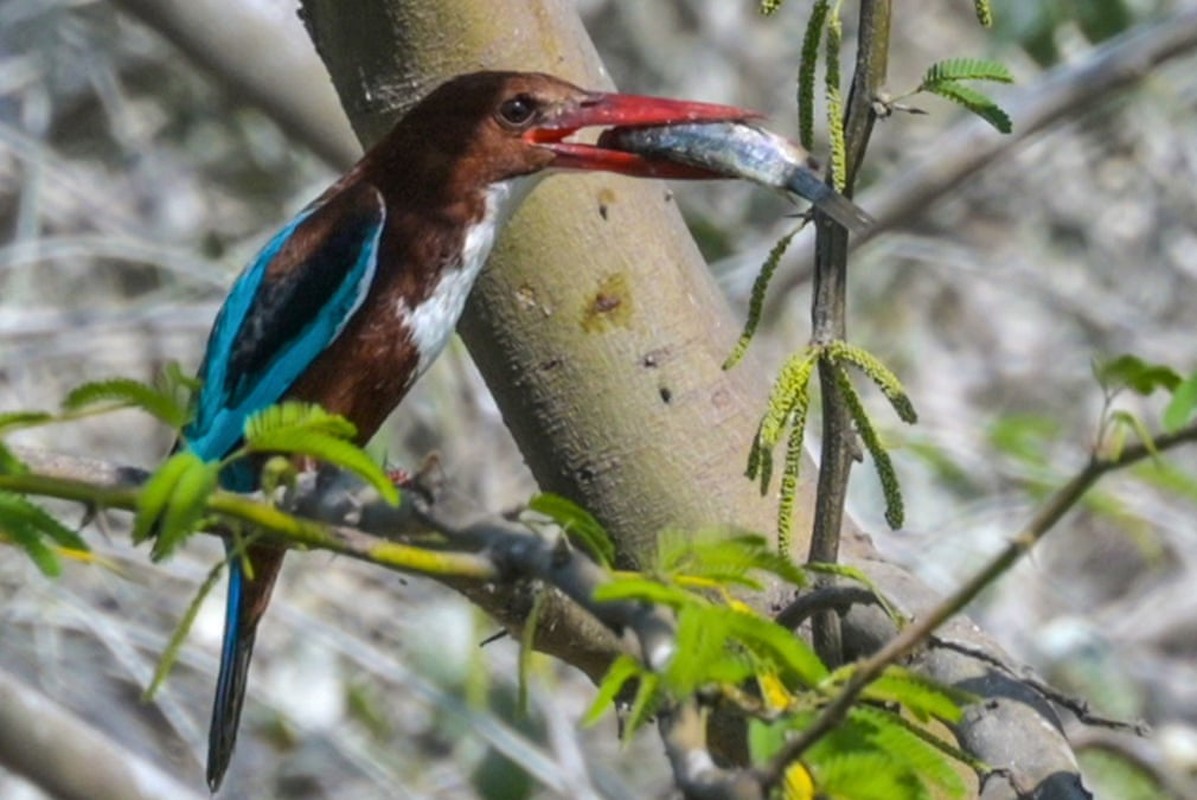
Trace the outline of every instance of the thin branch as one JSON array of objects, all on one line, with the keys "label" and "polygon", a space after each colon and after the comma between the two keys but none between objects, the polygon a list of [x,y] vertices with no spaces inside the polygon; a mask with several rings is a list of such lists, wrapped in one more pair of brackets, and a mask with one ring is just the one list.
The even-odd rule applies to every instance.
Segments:
[{"label": "thin branch", "polygon": [[791,741],[773,758],[765,771],[768,786],[777,786],[786,767],[841,721],[865,688],[880,676],[886,667],[908,654],[928,638],[934,630],[961,611],[998,578],[1006,572],[1072,509],[1087,490],[1104,475],[1183,444],[1197,442],[1197,422],[1173,433],[1160,436],[1150,448],[1144,444],[1130,445],[1115,457],[1102,459],[1095,456],[1076,476],[1053,494],[1028,523],[990,563],[931,611],[912,622],[874,654],[860,662],[839,694],[821,712],[812,725]]}]

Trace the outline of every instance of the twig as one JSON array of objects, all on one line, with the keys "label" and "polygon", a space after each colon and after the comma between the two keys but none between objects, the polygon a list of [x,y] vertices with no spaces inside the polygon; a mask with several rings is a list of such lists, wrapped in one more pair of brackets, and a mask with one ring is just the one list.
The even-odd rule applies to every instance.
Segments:
[{"label": "twig", "polygon": [[815,742],[838,724],[864,689],[881,675],[885,668],[910,652],[929,637],[931,633],[950,618],[961,611],[987,587],[1008,570],[1044,536],[1078,501],[1083,494],[1103,475],[1183,444],[1197,441],[1197,422],[1187,427],[1156,439],[1152,447],[1142,444],[1128,446],[1115,457],[1104,459],[1094,456],[1080,473],[1053,494],[1032,519],[988,565],[927,614],[913,621],[878,651],[858,664],[842,690],[803,733],[789,742],[772,760],[766,770],[768,786],[777,785],[787,765],[797,759]]},{"label": "twig", "polygon": [[1009,664],[990,653],[966,643],[950,640],[937,636],[930,636],[927,641],[936,647],[955,651],[1005,672],[1036,691],[1046,699],[1066,709],[1075,716],[1078,721],[1087,725],[1119,731],[1131,732],[1140,736],[1146,736],[1151,730],[1144,720],[1129,721],[1108,717],[1094,713],[1086,700],[1069,695],[1048,684],[1028,669],[1016,671]]}]

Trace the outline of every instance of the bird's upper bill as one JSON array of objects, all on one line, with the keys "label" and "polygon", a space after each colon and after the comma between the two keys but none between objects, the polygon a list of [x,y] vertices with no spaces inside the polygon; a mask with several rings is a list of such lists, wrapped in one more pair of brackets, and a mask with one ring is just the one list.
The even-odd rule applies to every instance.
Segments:
[{"label": "bird's upper bill", "polygon": [[650,160],[633,153],[604,148],[598,145],[564,141],[582,128],[619,126],[623,127],[668,125],[681,123],[742,121],[761,117],[759,113],[731,106],[615,93],[589,92],[580,102],[570,105],[523,133],[524,141],[553,151],[555,157],[551,167],[562,169],[599,170],[634,176],[688,179],[704,179],[720,176],[701,168],[660,160]]}]

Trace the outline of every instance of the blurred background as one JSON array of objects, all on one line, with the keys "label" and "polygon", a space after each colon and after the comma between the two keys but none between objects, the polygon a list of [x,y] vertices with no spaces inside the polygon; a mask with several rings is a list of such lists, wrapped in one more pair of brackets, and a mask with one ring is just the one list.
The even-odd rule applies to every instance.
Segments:
[{"label": "blurred background", "polygon": [[[904,429],[875,396],[868,399],[895,454],[908,508],[906,530],[887,532],[876,480],[867,464],[855,472],[851,510],[886,553],[945,591],[1014,535],[1046,494],[1084,465],[1107,399],[1093,377],[1093,361],[1128,352],[1190,374],[1197,365],[1197,57],[1184,53],[1151,69],[1125,91],[1080,94],[1056,124],[1008,148],[857,251],[851,264],[850,336],[898,371],[921,414],[918,426]],[[172,359],[194,370],[223,292],[267,236],[333,179],[335,149],[299,133],[145,10],[152,1],[0,0],[0,410],[53,408],[75,384],[116,375],[148,379]],[[612,718],[581,732],[576,722],[593,695],[586,681],[564,666],[537,659],[529,719],[514,714],[517,647],[508,640],[477,646],[498,627],[438,586],[317,554],[291,558],[259,641],[239,746],[223,797],[666,797],[670,781],[651,730],[642,747],[619,748]],[[1098,797],[1168,796],[1111,770],[1111,753],[1126,753],[1182,782],[1197,777],[1197,458],[1181,454],[1109,479],[973,611],[980,625],[1059,688],[1089,698],[1096,711],[1153,725],[1143,741],[1075,727]],[[151,704],[138,701],[167,639],[221,550],[217,542],[196,540],[169,562],[152,566],[112,519],[113,535],[91,528],[87,537],[109,568],[70,564],[61,580],[48,580],[17,550],[0,546],[0,675],[19,679],[203,794],[202,763],[223,610],[223,588],[206,601],[171,679]],[[577,5],[617,84],[624,89],[767,109],[773,129],[795,135],[795,73],[809,2],[790,0],[770,19],[748,0],[578,0]],[[894,95],[915,88],[929,63],[951,56],[988,56],[1008,64],[1019,83],[994,93],[1019,122],[1019,98],[1053,72],[1086,62],[1098,48],[1195,6],[1161,0],[995,0],[996,27],[985,32],[965,0],[912,0],[897,5],[889,82]],[[461,343],[452,345],[374,446],[397,463],[413,465],[440,450],[460,490],[495,511],[524,501],[535,489]],[[672,187],[729,301],[741,311],[767,249],[796,223],[790,203],[756,187],[725,184]],[[974,128],[947,102],[920,96],[909,101],[927,115],[898,114],[877,127],[863,176],[864,194],[927,163]],[[149,468],[167,452],[173,435],[136,413],[25,433],[17,441]],[[782,261],[757,347],[773,367],[808,340],[808,264],[800,253]],[[315,60],[289,0],[192,3],[230,27],[268,22],[283,48]],[[1114,405],[1154,423],[1166,398],[1117,396]],[[41,800],[38,788],[0,769],[0,798]]]}]

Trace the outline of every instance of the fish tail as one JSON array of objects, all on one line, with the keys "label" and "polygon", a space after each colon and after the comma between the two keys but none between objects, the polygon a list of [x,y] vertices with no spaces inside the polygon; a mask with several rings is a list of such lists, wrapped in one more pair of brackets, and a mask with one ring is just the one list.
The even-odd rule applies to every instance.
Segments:
[{"label": "fish tail", "polygon": [[863,230],[874,224],[875,220],[855,203],[833,189],[825,183],[813,172],[807,169],[797,169],[789,177],[786,188],[790,191],[803,197],[808,200],[821,211],[843,226],[854,232]]},{"label": "fish tail", "polygon": [[282,561],[283,551],[259,546],[248,548],[246,555],[255,571],[251,581],[245,575],[240,556],[234,556],[230,561],[225,627],[210,728],[206,782],[213,793],[219,788],[229,765],[234,748],[247,684],[247,676],[258,625],[267,604]]}]

